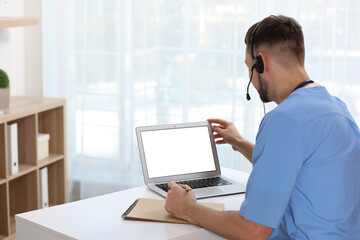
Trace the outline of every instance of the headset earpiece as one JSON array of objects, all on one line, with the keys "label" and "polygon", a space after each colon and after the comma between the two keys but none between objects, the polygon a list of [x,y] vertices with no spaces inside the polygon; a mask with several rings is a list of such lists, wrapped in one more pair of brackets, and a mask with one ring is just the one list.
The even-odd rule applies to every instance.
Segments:
[{"label": "headset earpiece", "polygon": [[254,60],[253,68],[260,74],[263,73],[264,69],[264,64],[261,56],[257,56]]}]

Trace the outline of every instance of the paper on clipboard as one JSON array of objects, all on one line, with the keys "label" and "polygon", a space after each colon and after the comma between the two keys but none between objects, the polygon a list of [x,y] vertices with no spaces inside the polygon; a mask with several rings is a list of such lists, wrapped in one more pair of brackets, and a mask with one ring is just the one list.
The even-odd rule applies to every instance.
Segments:
[{"label": "paper on clipboard", "polygon": [[[176,218],[168,213],[164,208],[165,204],[165,200],[164,200],[140,198],[136,200],[122,216],[123,220],[137,220],[150,221],[161,222],[172,223],[191,224],[184,220]],[[198,203],[204,206],[211,208],[215,210],[224,211],[224,204],[216,203]]]}]

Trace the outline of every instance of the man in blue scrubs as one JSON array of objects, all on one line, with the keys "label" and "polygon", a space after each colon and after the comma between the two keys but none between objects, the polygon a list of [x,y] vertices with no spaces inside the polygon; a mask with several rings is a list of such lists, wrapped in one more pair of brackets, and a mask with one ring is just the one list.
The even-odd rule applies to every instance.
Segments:
[{"label": "man in blue scrubs", "polygon": [[305,71],[304,64],[305,55],[303,34],[301,27],[294,19],[283,16],[270,16],[251,26],[245,37],[246,49],[246,65],[248,66],[250,79],[264,102],[274,101],[279,105],[264,117],[260,125],[255,145],[244,139],[236,129],[233,123],[220,119],[208,119],[213,123],[213,130],[218,144],[229,144],[253,163],[253,169],[250,176],[244,201],[239,212],[235,211],[218,212],[198,205],[193,191],[187,192],[180,186],[172,182],[168,183],[170,187],[165,208],[171,214],[212,231],[226,238],[237,239],[360,239],[360,132],[354,120],[341,100],[330,95],[325,88],[311,80]]}]

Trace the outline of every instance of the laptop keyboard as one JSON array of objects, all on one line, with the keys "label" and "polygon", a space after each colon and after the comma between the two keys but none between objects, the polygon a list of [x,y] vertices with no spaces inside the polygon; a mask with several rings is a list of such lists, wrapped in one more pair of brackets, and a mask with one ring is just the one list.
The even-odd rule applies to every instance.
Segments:
[{"label": "laptop keyboard", "polygon": [[[199,179],[194,180],[182,181],[176,183],[181,184],[182,184],[190,186],[190,188],[194,189],[201,188],[210,187],[227,185],[231,185],[232,183],[220,177],[215,177],[211,178]],[[162,184],[156,184],[156,186],[167,192],[169,191],[169,188],[166,182]]]}]

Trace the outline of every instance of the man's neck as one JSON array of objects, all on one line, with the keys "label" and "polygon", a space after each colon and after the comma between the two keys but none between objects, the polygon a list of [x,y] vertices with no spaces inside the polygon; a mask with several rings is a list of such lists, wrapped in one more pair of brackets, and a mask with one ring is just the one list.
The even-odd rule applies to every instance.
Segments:
[{"label": "man's neck", "polygon": [[304,68],[299,66],[298,68],[294,69],[291,71],[287,71],[283,73],[278,82],[279,86],[279,90],[276,95],[274,101],[278,104],[279,104],[290,95],[299,84],[310,79],[306,72]]}]

